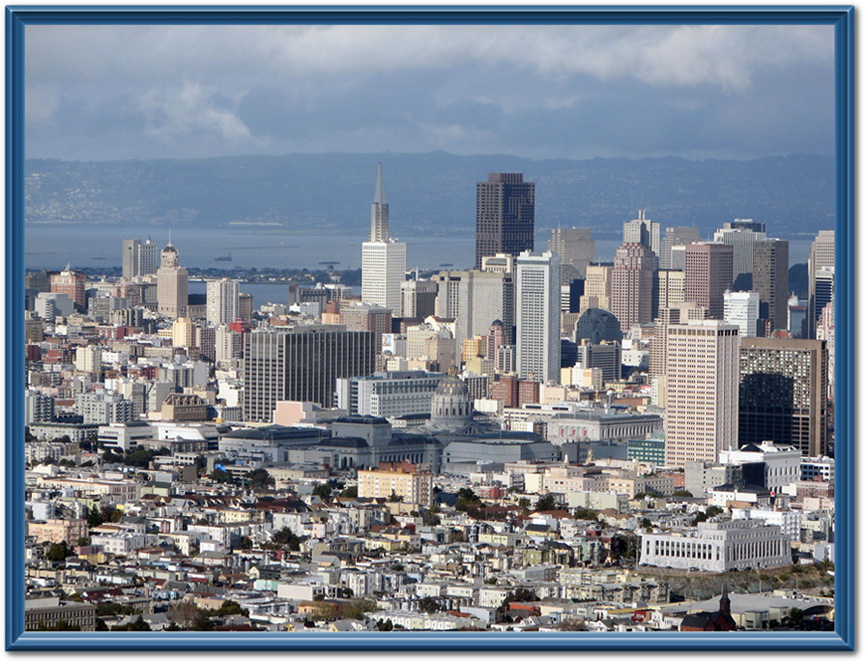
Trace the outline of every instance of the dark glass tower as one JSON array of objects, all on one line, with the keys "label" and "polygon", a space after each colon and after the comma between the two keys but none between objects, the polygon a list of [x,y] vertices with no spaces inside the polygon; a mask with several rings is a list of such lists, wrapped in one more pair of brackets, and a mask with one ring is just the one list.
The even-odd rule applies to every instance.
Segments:
[{"label": "dark glass tower", "polygon": [[524,182],[522,173],[490,173],[488,182],[477,183],[476,232],[476,269],[481,269],[483,257],[503,253],[516,256],[524,250],[534,251],[534,183]]}]

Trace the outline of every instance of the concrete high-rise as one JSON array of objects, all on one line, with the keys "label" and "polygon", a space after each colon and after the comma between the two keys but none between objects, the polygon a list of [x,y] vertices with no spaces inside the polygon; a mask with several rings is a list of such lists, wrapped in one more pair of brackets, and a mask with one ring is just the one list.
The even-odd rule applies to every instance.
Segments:
[{"label": "concrete high-rise", "polygon": [[788,276],[789,272],[789,241],[771,238],[754,243],[753,248],[753,289],[760,294],[760,318],[768,321],[771,331],[783,330],[787,328],[787,304],[789,296]]},{"label": "concrete high-rise", "polygon": [[371,331],[347,331],[343,326],[298,326],[286,332],[255,332],[244,334],[244,380],[243,413],[246,421],[271,421],[277,401],[290,400],[314,402],[324,407],[333,407],[336,379],[372,374],[375,368],[376,344],[375,333]]},{"label": "concrete high-rise", "polygon": [[154,274],[158,271],[160,254],[158,247],[149,236],[144,243],[139,243],[138,248],[138,256],[137,275],[143,276]]},{"label": "concrete high-rise", "polygon": [[587,228],[553,228],[552,236],[548,243],[548,251],[559,254],[562,263],[563,275],[562,281],[564,286],[573,278],[579,278],[584,279],[587,265],[595,259],[595,243],[591,236],[591,230]]},{"label": "concrete high-rise", "polygon": [[833,229],[828,231],[820,231],[812,244],[808,264],[809,283],[808,302],[808,327],[807,332],[808,338],[815,339],[817,322],[822,308],[815,299],[817,274],[822,269],[830,267],[834,269],[835,263],[835,238]]},{"label": "concrete high-rise", "polygon": [[161,251],[161,263],[157,273],[157,302],[159,315],[173,319],[187,316],[188,306],[188,269],[179,265],[179,253],[170,243]]},{"label": "concrete high-rise", "polygon": [[209,323],[215,325],[228,324],[233,322],[240,316],[239,305],[239,281],[224,278],[220,280],[208,281],[206,287],[206,318]]},{"label": "concrete high-rise", "polygon": [[362,280],[361,297],[363,302],[378,305],[390,309],[393,317],[402,317],[402,299],[401,284],[405,280],[406,266],[406,244],[390,238],[389,229],[389,207],[385,200],[382,175],[382,167],[380,162],[374,200],[371,206],[371,221],[370,240],[362,244]]},{"label": "concrete high-rise", "polygon": [[667,228],[664,236],[661,242],[660,269],[673,269],[672,254],[672,248],[675,246],[681,246],[700,241],[700,236],[699,229],[695,227],[675,227],[671,228]]},{"label": "concrete high-rise", "polygon": [[825,454],[829,435],[827,410],[828,392],[828,352],[825,340],[774,338],[743,338],[740,351],[739,424],[740,445],[771,440],[777,445],[793,445],[804,455],[814,457]]},{"label": "concrete high-rise", "polygon": [[559,299],[560,295],[560,260],[557,254],[546,252],[540,255],[525,251],[517,257],[516,336],[516,368],[521,379],[531,379],[548,383],[559,383],[561,366],[561,344]]},{"label": "concrete high-rise", "polygon": [[534,251],[534,217],[535,187],[534,183],[524,182],[522,173],[491,173],[487,182],[477,183],[476,202],[476,261],[475,268],[480,269],[482,265],[482,258],[500,253],[516,256],[523,251]]},{"label": "concrete high-rise", "polygon": [[739,292],[729,292],[724,293],[724,322],[738,326],[740,330],[739,337],[757,337],[758,319],[760,315],[760,295],[757,291]]},{"label": "concrete high-rise", "polygon": [[586,279],[584,289],[584,293],[580,298],[579,308],[581,311],[593,308],[599,308],[607,310],[611,310],[612,282],[612,276],[613,264],[607,263],[591,264],[586,267]]},{"label": "concrete high-rise", "polygon": [[438,284],[438,293],[436,301],[436,314],[441,317],[456,320],[456,342],[459,347],[464,340],[487,332],[491,324],[496,320],[501,320],[509,336],[515,323],[513,302],[514,298],[514,279],[511,273],[500,271],[493,272],[474,270],[466,271],[442,271],[434,277]]},{"label": "concrete high-rise", "polygon": [[124,239],[122,242],[122,278],[129,280],[139,275],[139,250],[141,243],[138,239]]},{"label": "concrete high-rise", "polygon": [[143,243],[137,239],[124,239],[122,243],[122,277],[127,280],[140,276],[156,273],[159,265],[159,250],[148,235],[147,240]]},{"label": "concrete high-rise", "polygon": [[625,223],[623,227],[623,243],[639,243],[649,249],[654,253],[656,258],[660,257],[661,248],[660,229],[660,224],[645,218],[645,209],[639,209],[638,218]]},{"label": "concrete high-rise", "polygon": [[687,461],[717,462],[720,451],[738,448],[739,406],[739,333],[737,327],[715,320],[702,320],[683,325],[670,325],[667,330],[667,371],[665,464],[675,467],[683,467]]},{"label": "concrete high-rise", "polygon": [[632,326],[651,322],[657,311],[657,277],[658,259],[651,249],[641,243],[624,243],[617,249],[612,270],[611,311],[617,318],[622,328],[627,331]]},{"label": "concrete high-rise", "polygon": [[755,262],[754,249],[756,244],[765,240],[766,236],[763,224],[738,219],[730,223],[724,223],[723,227],[715,232],[714,241],[733,247],[733,289],[740,291],[746,291],[754,289],[753,276]]},{"label": "concrete high-rise", "polygon": [[679,304],[684,301],[684,284],[685,276],[684,271],[667,269],[662,269],[658,271],[658,310],[667,307]]},{"label": "concrete high-rise", "polygon": [[711,319],[723,319],[723,296],[725,291],[733,287],[733,247],[716,242],[700,242],[690,244],[685,247],[686,262],[685,267],[685,300],[706,307]]}]

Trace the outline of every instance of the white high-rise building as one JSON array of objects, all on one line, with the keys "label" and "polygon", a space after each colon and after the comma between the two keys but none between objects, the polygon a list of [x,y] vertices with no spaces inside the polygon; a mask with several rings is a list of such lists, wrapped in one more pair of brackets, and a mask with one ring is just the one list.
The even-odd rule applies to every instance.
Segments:
[{"label": "white high-rise building", "polygon": [[144,244],[137,239],[124,239],[122,243],[123,248],[122,261],[122,278],[129,280],[141,276],[156,273],[159,266],[159,251],[157,245],[148,237]]},{"label": "white high-rise building", "polygon": [[717,462],[720,451],[738,448],[739,398],[739,350],[740,340],[738,327],[716,320],[698,320],[686,324],[670,325],[667,329],[667,376],[665,461],[668,466],[683,467],[687,461]]},{"label": "white high-rise building", "polygon": [[388,205],[385,200],[382,177],[382,167],[380,162],[374,202],[372,204],[370,241],[362,243],[362,286],[361,297],[363,302],[378,305],[390,309],[393,317],[402,317],[402,302],[401,283],[405,280],[406,266],[406,244],[390,238]]},{"label": "white high-rise building", "polygon": [[145,242],[138,245],[138,271],[137,275],[143,276],[156,273],[159,266],[159,250],[157,245],[148,237]]},{"label": "white high-rise building", "polygon": [[516,302],[517,350],[516,369],[521,379],[533,379],[547,383],[558,383],[560,379],[561,363],[560,298],[560,259],[557,254],[546,252],[540,255],[525,250],[517,257],[517,291]]},{"label": "white high-rise building", "polygon": [[760,300],[759,293],[755,291],[741,292],[725,291],[724,296],[724,322],[738,326],[740,337],[757,337],[757,323],[759,316]]},{"label": "white high-rise building", "polygon": [[208,323],[215,325],[228,324],[234,322],[239,316],[239,285],[238,281],[225,278],[217,281],[208,281],[206,287],[206,318]]},{"label": "white high-rise building", "polygon": [[807,338],[816,338],[816,328],[823,308],[829,300],[821,300],[821,296],[818,292],[818,273],[825,279],[829,267],[834,271],[835,243],[834,230],[820,231],[812,244],[808,264],[809,281],[808,320]]}]

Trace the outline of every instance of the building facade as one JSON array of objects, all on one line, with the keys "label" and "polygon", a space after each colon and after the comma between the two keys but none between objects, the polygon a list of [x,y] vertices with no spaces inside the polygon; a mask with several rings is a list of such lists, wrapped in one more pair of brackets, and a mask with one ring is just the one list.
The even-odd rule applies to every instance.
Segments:
[{"label": "building facade", "polygon": [[270,421],[278,401],[286,400],[315,402],[324,407],[333,407],[337,379],[371,374],[374,370],[377,350],[374,333],[366,331],[346,331],[343,326],[299,326],[286,332],[255,332],[244,334],[244,388],[243,405],[244,419],[250,421]]},{"label": "building facade", "polygon": [[500,253],[516,256],[522,252],[534,250],[534,219],[535,187],[534,183],[524,182],[522,173],[491,173],[487,182],[477,183],[476,202],[476,261],[475,268],[480,269],[482,265],[482,258]]},{"label": "building facade", "polygon": [[517,259],[517,306],[516,314],[517,338],[516,347],[517,359],[516,371],[522,379],[535,379],[540,381],[558,383],[560,379],[561,351],[559,298],[560,294],[560,261],[558,255],[547,252],[539,256],[525,250]]},{"label": "building facade", "polygon": [[825,454],[829,440],[827,408],[828,400],[828,355],[825,341],[789,338],[744,338],[740,347],[739,432],[740,445],[771,441],[778,445],[793,445],[802,455],[813,457]]},{"label": "building facade", "polygon": [[670,325],[667,330],[666,455],[668,466],[684,467],[684,463],[690,460],[703,460],[716,463],[720,451],[738,447],[739,435],[739,328],[716,320],[703,320],[684,325]]}]

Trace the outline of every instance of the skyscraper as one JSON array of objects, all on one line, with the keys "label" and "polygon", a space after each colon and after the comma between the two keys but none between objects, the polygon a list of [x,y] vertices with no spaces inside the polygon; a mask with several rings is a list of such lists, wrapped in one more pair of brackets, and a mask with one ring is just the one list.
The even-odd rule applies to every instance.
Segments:
[{"label": "skyscraper", "polygon": [[639,243],[649,249],[654,253],[656,258],[660,257],[661,248],[660,231],[660,224],[645,218],[645,209],[639,209],[638,218],[625,223],[623,229],[623,243]]},{"label": "skyscraper", "polygon": [[522,173],[490,173],[488,182],[478,182],[477,187],[476,214],[476,269],[482,268],[482,257],[503,253],[515,256],[526,250],[534,251],[534,215],[535,187],[534,183],[524,182]]},{"label": "skyscraper", "polygon": [[771,440],[777,445],[793,445],[804,455],[813,457],[825,454],[828,440],[827,394],[828,384],[828,353],[825,341],[788,338],[748,338],[742,340],[740,352],[739,430],[740,445]]},{"label": "skyscraper", "polygon": [[560,316],[559,306],[560,288],[560,260],[558,255],[548,252],[538,255],[525,250],[517,257],[517,281],[516,314],[517,338],[516,344],[517,358],[517,371],[521,379],[532,379],[540,381],[558,383],[560,379],[561,359]]},{"label": "skyscraper", "polygon": [[787,305],[789,294],[788,280],[789,270],[789,244],[787,240],[771,238],[753,243],[753,289],[759,293],[760,301],[760,318],[768,321],[772,331],[787,329]]},{"label": "skyscraper", "polygon": [[362,289],[361,296],[364,303],[374,304],[390,309],[393,317],[402,317],[402,300],[401,283],[405,279],[406,265],[406,244],[391,238],[389,232],[389,207],[385,199],[382,175],[382,166],[380,162],[374,200],[371,206],[371,221],[370,240],[362,244]]},{"label": "skyscraper", "polygon": [[724,322],[738,326],[740,337],[756,337],[758,328],[757,322],[760,315],[760,295],[757,291],[739,292],[726,291],[724,295]]},{"label": "skyscraper", "polygon": [[239,309],[239,285],[238,281],[225,278],[220,280],[208,281],[206,287],[206,318],[209,323],[215,325],[228,324],[241,317]]},{"label": "skyscraper", "polygon": [[724,223],[723,227],[715,232],[714,241],[733,247],[733,289],[740,291],[754,290],[753,277],[755,263],[754,248],[756,244],[765,240],[766,236],[763,224],[747,220],[737,219],[730,223]]},{"label": "skyscraper", "polygon": [[158,311],[160,315],[173,319],[187,316],[188,304],[188,269],[179,265],[179,255],[177,249],[170,243],[161,251],[161,263],[157,273],[157,299]]},{"label": "skyscraper", "polygon": [[139,274],[139,259],[140,241],[137,239],[124,239],[122,242],[122,278],[130,280]]},{"label": "skyscraper", "polygon": [[151,239],[149,235],[145,242],[138,245],[138,257],[137,274],[142,276],[151,274],[155,274],[159,266],[159,251],[157,245]]},{"label": "skyscraper", "polygon": [[700,242],[690,244],[685,247],[686,262],[685,267],[685,300],[707,308],[709,319],[723,319],[723,293],[733,287],[733,247],[715,242]]},{"label": "skyscraper", "polygon": [[616,251],[612,273],[611,311],[617,318],[622,328],[627,331],[632,326],[651,322],[657,311],[657,274],[658,260],[656,256],[647,246],[637,243],[624,243]]},{"label": "skyscraper", "polygon": [[681,246],[700,241],[699,229],[695,227],[673,227],[667,228],[661,243],[660,269],[673,269],[672,256],[672,248],[675,246]]},{"label": "skyscraper", "polygon": [[834,231],[820,231],[812,244],[808,264],[809,283],[808,316],[808,325],[807,336],[812,339],[816,337],[816,326],[822,308],[815,299],[817,274],[821,269],[829,267],[834,268],[835,248]]},{"label": "skyscraper", "polygon": [[613,264],[607,263],[591,264],[586,267],[586,280],[583,294],[580,298],[579,307],[581,311],[593,308],[601,308],[609,311],[611,307],[610,301],[612,293],[612,276]]},{"label": "skyscraper", "polygon": [[683,467],[687,461],[717,462],[720,451],[738,448],[739,400],[739,335],[737,327],[715,320],[703,320],[684,325],[670,325],[667,330],[667,380],[665,461],[668,466]]},{"label": "skyscraper", "polygon": [[455,335],[457,346],[461,346],[463,340],[485,333],[495,320],[501,320],[510,337],[510,331],[515,324],[513,304],[514,290],[514,281],[512,273],[470,270],[466,271],[443,271],[433,277],[438,283],[438,293],[436,301],[436,314],[442,317],[456,320],[456,331]]},{"label": "skyscraper", "polygon": [[255,332],[244,334],[244,380],[243,413],[246,421],[271,421],[277,400],[292,400],[314,402],[326,407],[333,407],[336,379],[373,374],[377,349],[374,331],[348,331],[339,325],[319,326],[312,325],[293,328],[286,332]]},{"label": "skyscraper", "polygon": [[559,254],[562,264],[563,276],[562,281],[564,285],[573,278],[585,278],[586,266],[595,259],[595,243],[591,236],[591,230],[587,228],[553,228],[552,236],[548,243],[548,251]]}]

